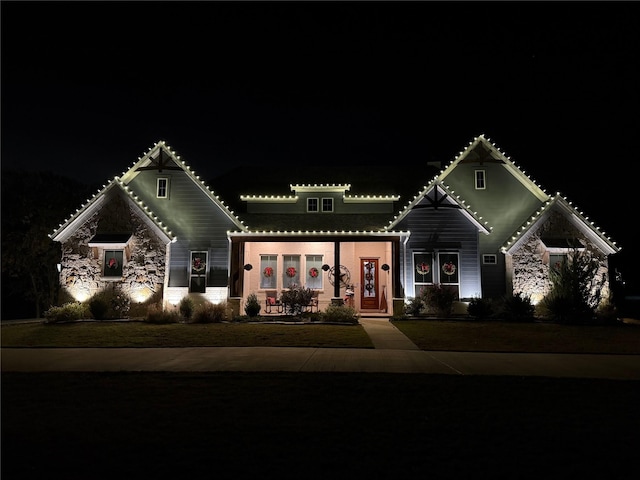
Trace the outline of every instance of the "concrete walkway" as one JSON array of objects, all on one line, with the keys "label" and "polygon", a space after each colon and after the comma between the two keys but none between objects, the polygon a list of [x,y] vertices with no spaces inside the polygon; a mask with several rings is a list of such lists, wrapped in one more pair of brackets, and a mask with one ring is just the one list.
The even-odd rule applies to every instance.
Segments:
[{"label": "concrete walkway", "polygon": [[476,375],[500,375],[619,379],[624,380],[640,380],[640,355],[559,354],[493,353],[422,351],[385,318],[362,318],[360,322],[371,339],[376,349],[271,347],[201,347],[179,348],[1,348],[2,372],[110,371],[161,371],[184,372],[239,371],[266,372],[284,371],[293,372],[371,372]]}]

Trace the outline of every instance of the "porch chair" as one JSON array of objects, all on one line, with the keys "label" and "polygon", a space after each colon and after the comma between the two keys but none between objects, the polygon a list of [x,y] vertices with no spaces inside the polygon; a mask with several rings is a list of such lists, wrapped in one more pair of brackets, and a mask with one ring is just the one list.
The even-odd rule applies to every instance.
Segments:
[{"label": "porch chair", "polygon": [[318,312],[319,310],[319,299],[318,297],[319,293],[317,290],[313,290],[312,293],[312,297],[309,302],[305,309],[311,313],[313,313],[315,307],[315,311]]},{"label": "porch chair", "polygon": [[[276,313],[283,313],[283,305],[281,301],[278,297],[277,290],[268,290],[264,293],[266,293],[266,298],[265,303],[266,301],[265,311],[267,314]],[[276,312],[271,311],[275,306]]]}]

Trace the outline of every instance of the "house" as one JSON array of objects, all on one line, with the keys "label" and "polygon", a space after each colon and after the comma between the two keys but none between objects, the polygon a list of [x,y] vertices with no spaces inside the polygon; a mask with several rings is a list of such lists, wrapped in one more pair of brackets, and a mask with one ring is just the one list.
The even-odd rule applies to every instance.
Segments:
[{"label": "house", "polygon": [[[60,280],[64,291],[81,302],[109,285],[117,286],[133,300],[141,302],[156,294],[165,306],[176,305],[187,295],[199,296],[215,303],[227,301],[239,315],[249,294],[303,285],[317,291],[320,309],[349,299],[360,313],[392,313],[427,285],[439,284],[453,290],[461,302],[476,297],[497,298],[509,293],[523,292],[537,302],[550,290],[549,270],[577,248],[589,251],[599,262],[603,281],[597,286],[607,299],[609,257],[620,249],[564,197],[546,193],[482,134],[476,138],[447,166],[440,171],[425,163],[424,176],[403,172],[399,179],[386,169],[375,182],[375,171],[361,168],[358,176],[346,169],[291,168],[288,174],[254,167],[250,173],[220,180],[217,188],[211,188],[163,141],[158,142],[118,177],[112,179],[53,232],[50,237],[62,245]],[[345,295],[352,288],[354,296]]]}]

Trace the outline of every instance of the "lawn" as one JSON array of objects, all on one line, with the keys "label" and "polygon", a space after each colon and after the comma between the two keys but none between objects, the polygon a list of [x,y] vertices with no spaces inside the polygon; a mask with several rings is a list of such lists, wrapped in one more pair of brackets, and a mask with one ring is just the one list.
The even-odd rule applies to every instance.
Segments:
[{"label": "lawn", "polygon": [[[336,324],[246,323],[182,324],[155,325],[136,321],[126,322],[80,322],[64,324],[37,324],[3,325],[1,331],[1,347],[121,347],[248,346],[327,347],[344,348],[374,348],[362,325]],[[611,353],[640,354],[640,325],[622,323],[605,326],[578,326],[543,323],[517,323],[490,321],[397,320],[392,323],[423,350],[573,353]]]}]

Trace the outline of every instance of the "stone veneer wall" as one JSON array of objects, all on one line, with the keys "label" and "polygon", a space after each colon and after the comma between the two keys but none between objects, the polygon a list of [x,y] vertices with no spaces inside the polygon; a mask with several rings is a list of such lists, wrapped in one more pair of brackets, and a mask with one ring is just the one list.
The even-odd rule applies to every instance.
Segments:
[{"label": "stone veneer wall", "polygon": [[608,268],[608,259],[598,249],[561,214],[554,212],[551,216],[537,231],[532,233],[526,243],[516,252],[512,255],[513,273],[513,293],[524,293],[531,296],[532,300],[536,303],[549,293],[551,286],[549,271],[548,254],[540,237],[545,236],[560,238],[576,238],[585,246],[587,251],[598,261],[600,266],[597,273],[597,277],[603,278],[604,282],[594,284],[594,289],[600,289],[602,301],[609,298]]},{"label": "stone veneer wall", "polygon": [[[104,207],[81,226],[70,239],[62,244],[62,253],[60,279],[62,290],[77,300],[83,301],[110,285],[117,285],[133,302],[145,300],[154,295],[162,297],[165,269],[166,247],[147,226],[128,203],[120,199]],[[125,252],[126,259],[123,266],[122,278],[106,280],[102,275],[103,267],[102,248],[95,259],[93,249],[87,244],[99,230],[103,233],[129,231],[134,234]]]}]

